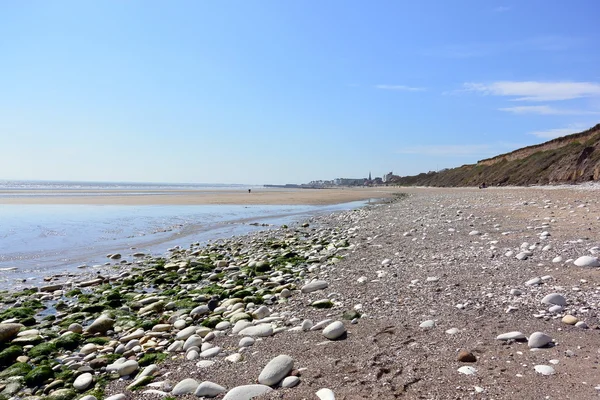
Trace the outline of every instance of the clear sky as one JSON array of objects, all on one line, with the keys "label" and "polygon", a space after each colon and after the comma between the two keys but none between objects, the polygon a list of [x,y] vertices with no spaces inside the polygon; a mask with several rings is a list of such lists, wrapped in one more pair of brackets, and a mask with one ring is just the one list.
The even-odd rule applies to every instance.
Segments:
[{"label": "clear sky", "polygon": [[466,1],[356,1],[352,0],[256,1],[0,1],[0,179],[13,179],[233,183],[299,183],[320,178],[380,176],[389,171],[406,175],[460,165],[588,128],[600,121],[600,2],[596,0]]}]

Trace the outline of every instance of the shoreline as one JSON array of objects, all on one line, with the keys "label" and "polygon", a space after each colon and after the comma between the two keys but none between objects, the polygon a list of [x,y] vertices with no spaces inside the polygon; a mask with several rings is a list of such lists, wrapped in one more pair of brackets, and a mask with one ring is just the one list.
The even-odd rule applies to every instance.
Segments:
[{"label": "shoreline", "polygon": [[[113,268],[116,263],[137,261],[133,253],[142,253],[151,256],[160,256],[166,254],[168,248],[176,246],[187,246],[192,243],[205,243],[226,237],[239,236],[254,232],[275,229],[284,224],[290,224],[316,216],[362,207],[372,202],[355,201],[341,204],[308,206],[288,205],[249,206],[232,205],[191,205],[187,206],[167,205],[157,205],[156,211],[151,211],[154,206],[118,205],[106,205],[95,211],[95,205],[75,205],[73,209],[65,209],[69,205],[52,205],[50,210],[43,205],[41,214],[29,223],[5,227],[5,243],[15,243],[0,253],[0,288],[13,287],[20,288],[38,284],[46,277],[57,275],[72,277],[79,273],[102,273]],[[43,237],[37,245],[46,249],[33,252],[28,244],[19,249],[19,241],[34,240],[37,234],[50,237],[47,243]],[[19,214],[14,214],[13,219],[26,221],[29,205],[14,205],[19,208]],[[123,256],[117,262],[105,257],[110,253],[118,253]],[[27,236],[10,234],[14,230],[32,231]],[[53,240],[53,232],[63,232],[60,241]],[[5,209],[5,214],[11,217],[11,211]],[[63,225],[60,220],[64,219],[69,222]],[[109,233],[106,229],[113,229],[114,233]]]},{"label": "shoreline", "polygon": [[214,205],[218,204],[229,205],[328,205],[379,198],[389,198],[402,190],[396,187],[377,187],[373,188],[316,189],[252,189],[251,194],[246,190],[150,190],[70,190],[66,191],[62,190],[41,191],[35,190],[0,190],[0,204],[41,205],[51,205],[55,204],[74,205],[78,204],[87,205]]}]

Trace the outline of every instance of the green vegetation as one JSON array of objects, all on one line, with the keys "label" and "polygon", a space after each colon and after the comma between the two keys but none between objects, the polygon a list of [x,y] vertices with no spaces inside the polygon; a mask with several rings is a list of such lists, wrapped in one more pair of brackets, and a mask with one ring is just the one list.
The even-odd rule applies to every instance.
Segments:
[{"label": "green vegetation", "polygon": [[166,359],[167,355],[164,353],[146,353],[139,359],[138,364],[142,367],[144,367],[152,364],[156,364],[162,362]]},{"label": "green vegetation", "polygon": [[24,320],[35,316],[36,312],[33,308],[27,307],[15,307],[6,310],[0,313],[0,320],[10,319],[15,318],[20,320]]},{"label": "green vegetation", "polygon": [[16,345],[14,345],[5,349],[0,352],[0,367],[5,367],[11,365],[16,359],[18,357],[24,353],[21,347]]},{"label": "green vegetation", "polygon": [[48,356],[56,352],[57,348],[56,344],[51,342],[46,342],[48,343],[42,343],[37,345],[30,349],[28,353],[29,357],[34,358],[40,357],[43,356]]},{"label": "green vegetation", "polygon": [[94,337],[86,340],[86,343],[92,343],[98,345],[104,345],[109,342],[109,339],[105,337]]},{"label": "green vegetation", "polygon": [[54,377],[54,373],[50,367],[46,365],[44,365],[35,368],[28,373],[25,377],[25,382],[28,387],[34,387],[42,385],[45,381]]},{"label": "green vegetation", "polygon": [[61,336],[55,340],[55,344],[57,348],[68,350],[72,350],[76,349],[81,341],[82,337],[80,334],[74,333],[71,333]]},{"label": "green vegetation", "polygon": [[6,378],[14,376],[24,376],[32,370],[32,366],[27,363],[15,363],[1,372],[0,373],[0,378]]},{"label": "green vegetation", "polygon": [[439,186],[477,186],[485,182],[488,186],[519,185],[539,185],[557,183],[570,183],[581,182],[600,178],[600,124],[587,131],[562,138],[555,139],[543,144],[517,150],[494,159],[483,160],[477,164],[468,165],[436,172],[423,173],[418,175],[402,177],[394,182],[400,185]]}]

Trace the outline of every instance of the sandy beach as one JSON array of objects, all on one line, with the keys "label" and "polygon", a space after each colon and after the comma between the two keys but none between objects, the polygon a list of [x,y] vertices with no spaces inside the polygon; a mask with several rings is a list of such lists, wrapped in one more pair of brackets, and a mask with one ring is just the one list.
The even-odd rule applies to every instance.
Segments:
[{"label": "sandy beach", "polygon": [[246,190],[135,190],[71,190],[65,191],[55,190],[49,191],[27,190],[0,190],[0,204],[71,204],[94,205],[212,205],[220,204],[231,205],[322,205],[335,204],[369,199],[388,198],[400,191],[397,187],[360,187],[356,188],[326,189],[282,189],[260,188],[252,189],[251,194]]},{"label": "sandy beach", "polygon": [[[143,400],[169,396],[191,400],[204,390],[214,390],[218,399],[239,399],[232,395],[260,382],[269,386],[252,387],[271,399],[317,399],[316,393],[328,388],[339,399],[450,399],[475,398],[514,399],[590,399],[598,397],[598,335],[600,324],[599,255],[600,204],[595,191],[576,188],[440,189],[402,189],[407,195],[355,210],[316,216],[298,224],[187,247],[173,248],[167,258],[122,254],[110,260],[111,273],[94,278],[50,276],[38,292],[21,292],[2,299],[8,305],[66,302],[53,319],[33,321],[7,307],[0,318],[27,321],[34,330],[8,343],[63,343],[66,337],[73,339],[69,353],[42,345],[14,353],[28,358],[43,351],[52,356],[51,364],[64,380],[60,389],[49,381],[25,380],[38,393],[74,394],[74,384],[81,394]],[[265,379],[267,364],[278,378]],[[131,391],[132,382],[142,382],[143,389]],[[283,377],[291,387],[280,387]],[[274,359],[287,361],[272,366]]]}]

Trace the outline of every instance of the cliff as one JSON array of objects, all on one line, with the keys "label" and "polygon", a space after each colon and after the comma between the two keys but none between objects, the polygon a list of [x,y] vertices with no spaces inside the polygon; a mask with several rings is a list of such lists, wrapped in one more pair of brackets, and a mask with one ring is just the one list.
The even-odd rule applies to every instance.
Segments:
[{"label": "cliff", "polygon": [[479,161],[475,164],[471,164],[438,172],[423,173],[418,175],[401,177],[397,178],[394,183],[405,185],[432,186],[478,186],[484,182],[489,186],[504,185],[521,185],[544,184],[573,183],[600,179],[600,123],[586,131],[551,140],[544,143],[519,149],[512,152]]}]

